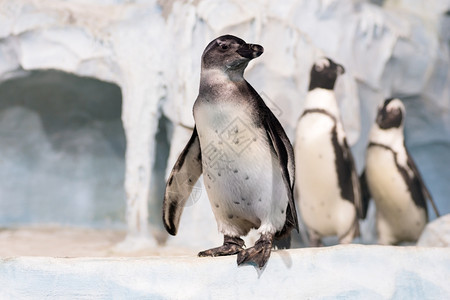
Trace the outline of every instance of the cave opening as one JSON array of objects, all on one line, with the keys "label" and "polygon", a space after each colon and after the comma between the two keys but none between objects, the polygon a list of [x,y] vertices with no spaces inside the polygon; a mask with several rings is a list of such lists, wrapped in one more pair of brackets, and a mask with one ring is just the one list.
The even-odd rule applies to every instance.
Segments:
[{"label": "cave opening", "polygon": [[82,77],[54,70],[36,70],[23,77],[10,79],[0,83],[0,226],[5,227],[41,224],[53,224],[100,228],[105,227],[125,228],[125,214],[124,187],[126,139],[121,119],[122,105],[122,94],[119,86],[93,78]]}]

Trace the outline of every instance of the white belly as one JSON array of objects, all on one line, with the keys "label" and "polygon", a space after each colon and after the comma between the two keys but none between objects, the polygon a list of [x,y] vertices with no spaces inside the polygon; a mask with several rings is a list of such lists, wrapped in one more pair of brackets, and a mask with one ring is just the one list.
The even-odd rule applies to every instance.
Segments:
[{"label": "white belly", "polygon": [[215,105],[203,104],[195,110],[195,118],[202,151],[202,162],[205,185],[212,208],[221,232],[230,235],[245,235],[252,228],[260,228],[260,231],[267,231],[274,232],[281,229],[284,225],[288,198],[277,159],[269,146],[265,130],[256,128],[247,110],[235,107],[231,104],[225,104]]},{"label": "white belly", "polygon": [[379,147],[370,147],[367,152],[366,169],[366,177],[369,188],[376,205],[377,211],[377,224],[379,239],[380,243],[387,244],[396,243],[400,241],[416,241],[420,235],[426,223],[426,217],[425,210],[417,208],[412,199],[408,188],[396,166],[393,153],[386,149]]},{"label": "white belly", "polygon": [[301,215],[303,220],[308,227],[323,236],[336,235],[344,234],[353,224],[356,216],[356,212],[352,203],[341,198],[335,162],[335,155],[331,139],[331,133],[334,123],[329,117],[320,114],[312,113],[302,117],[298,124],[296,134],[295,152],[296,170],[296,187],[299,197],[298,202]]}]

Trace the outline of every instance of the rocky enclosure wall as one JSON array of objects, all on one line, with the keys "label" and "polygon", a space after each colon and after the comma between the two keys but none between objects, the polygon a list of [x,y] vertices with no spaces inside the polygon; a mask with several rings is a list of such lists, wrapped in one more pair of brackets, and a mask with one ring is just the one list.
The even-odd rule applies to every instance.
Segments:
[{"label": "rocky enclosure wall", "polygon": [[[124,188],[129,239],[135,245],[154,244],[154,237],[161,241],[167,238],[161,227],[161,208],[164,179],[190,135],[190,130],[193,126],[192,109],[198,90],[201,53],[209,41],[221,34],[230,33],[264,46],[265,53],[249,65],[245,76],[276,113],[291,139],[302,107],[309,79],[309,70],[315,58],[326,54],[345,66],[346,74],[337,82],[337,92],[343,119],[359,168],[363,168],[364,151],[377,105],[387,97],[397,96],[404,100],[407,109],[406,142],[442,213],[450,212],[448,179],[450,175],[450,106],[449,1],[336,1],[332,0],[312,1],[217,1],[211,0],[189,1],[136,1],[102,0],[95,1],[3,0],[0,4],[0,82],[26,76],[37,70],[55,70],[117,84],[121,91],[122,101],[121,119],[126,140]],[[179,235],[169,243],[210,245],[220,240],[205,193],[200,192],[184,213]],[[0,203],[11,201],[2,197]]]}]

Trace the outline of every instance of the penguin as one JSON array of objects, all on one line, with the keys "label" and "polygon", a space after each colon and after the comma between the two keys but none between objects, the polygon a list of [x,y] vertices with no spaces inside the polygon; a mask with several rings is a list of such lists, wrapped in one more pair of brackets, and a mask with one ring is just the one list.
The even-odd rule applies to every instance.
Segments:
[{"label": "penguin", "polygon": [[437,215],[439,214],[430,193],[426,187],[412,158],[405,147],[404,136],[403,132],[404,128],[405,108],[401,100],[394,98],[388,98],[379,108],[375,123],[371,128],[368,147],[366,153],[366,165],[361,177],[361,184],[364,202],[368,202],[371,196],[375,200],[376,212],[376,225],[379,244],[388,245],[393,245],[405,242],[416,242],[428,221],[428,214],[426,202],[427,197],[430,201]]},{"label": "penguin", "polygon": [[295,186],[300,215],[306,226],[309,236],[311,246],[322,246],[321,238],[328,236],[338,236],[340,243],[350,243],[359,233],[359,218],[364,218],[364,213],[361,200],[359,177],[356,171],[353,157],[347,142],[334,92],[334,87],[337,77],[345,72],[344,67],[336,63],[329,58],[325,57],[316,61],[311,69],[309,90],[306,97],[304,110],[297,123],[295,146],[296,184]]},{"label": "penguin", "polygon": [[[199,93],[193,108],[195,126],[191,137],[175,164],[167,181],[163,206],[163,220],[166,230],[172,235],[176,235],[185,202],[191,192],[193,184],[203,175],[204,183],[219,232],[224,235],[224,242],[221,246],[200,252],[198,256],[221,256],[237,254],[237,264],[253,263],[262,268],[269,259],[274,239],[288,235],[293,228],[298,229],[298,220],[293,196],[294,176],[294,159],[292,146],[281,124],[251,85],[244,79],[243,74],[249,62],[263,53],[263,47],[255,44],[249,44],[237,37],[230,35],[225,35],[217,38],[208,44],[202,55]],[[260,236],[253,247],[244,248],[244,242],[240,237],[246,235],[254,227]]]}]

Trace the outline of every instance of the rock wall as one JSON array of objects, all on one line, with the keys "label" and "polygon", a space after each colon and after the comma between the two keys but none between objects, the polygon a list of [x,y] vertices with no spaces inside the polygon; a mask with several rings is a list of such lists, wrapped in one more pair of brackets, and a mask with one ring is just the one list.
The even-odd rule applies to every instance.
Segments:
[{"label": "rock wall", "polygon": [[125,136],[121,120],[121,92],[118,86],[101,81],[54,71],[32,71],[29,75],[4,81],[0,85],[0,226],[7,227],[31,224],[53,224],[101,227],[123,227],[125,202],[124,204]]},{"label": "rock wall", "polygon": [[[295,1],[285,0],[276,2],[265,0],[247,2],[235,1],[131,1],[109,0],[89,1],[81,0],[61,1],[5,0],[0,3],[0,81],[22,76],[34,70],[53,69],[114,83],[120,87],[122,94],[122,120],[126,138],[125,179],[126,220],[129,231],[128,242],[154,244],[149,231],[161,242],[167,238],[161,227],[160,216],[163,186],[162,174],[167,174],[190,135],[193,124],[192,109],[198,90],[201,53],[207,43],[218,35],[229,33],[265,46],[265,53],[249,65],[245,76],[275,112],[291,138],[307,91],[309,69],[316,57],[329,55],[346,67],[346,74],[337,82],[337,93],[343,119],[359,168],[363,169],[364,151],[377,105],[386,97],[396,96],[403,99],[407,108],[406,142],[442,213],[450,212],[450,204],[446,200],[450,191],[447,181],[450,176],[450,148],[449,1],[430,2],[424,0],[406,1]],[[205,193],[201,194],[184,212],[179,236],[168,241],[176,244],[203,243],[208,246],[220,240]]]}]

